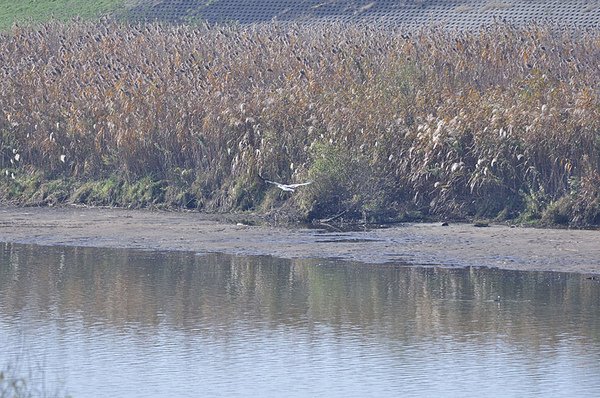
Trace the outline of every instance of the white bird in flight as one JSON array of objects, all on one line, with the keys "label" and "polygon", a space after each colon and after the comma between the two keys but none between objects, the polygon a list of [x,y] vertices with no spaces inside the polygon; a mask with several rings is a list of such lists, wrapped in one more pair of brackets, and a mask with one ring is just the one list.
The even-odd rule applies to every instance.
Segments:
[{"label": "white bird in flight", "polygon": [[264,181],[268,183],[272,184],[284,191],[290,192],[294,192],[296,188],[301,187],[299,186],[304,186],[308,185],[312,183],[312,181],[304,182],[306,183],[288,184],[283,184],[265,179]]}]

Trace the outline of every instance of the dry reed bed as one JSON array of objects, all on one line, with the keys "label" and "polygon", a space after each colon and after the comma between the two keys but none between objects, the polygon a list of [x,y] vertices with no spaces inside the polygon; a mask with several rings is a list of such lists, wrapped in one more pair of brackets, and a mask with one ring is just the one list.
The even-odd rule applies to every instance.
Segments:
[{"label": "dry reed bed", "polygon": [[[289,26],[199,27],[102,23],[47,24],[36,28],[17,28],[0,36],[0,125],[4,199],[23,196],[23,176],[38,176],[36,185],[52,180],[76,181],[62,200],[124,202],[113,194],[100,199],[85,182],[111,178],[130,182],[142,179],[153,189],[147,201],[218,210],[257,209],[265,212],[284,204],[308,219],[337,215],[378,219],[416,213],[444,217],[540,217],[572,224],[600,224],[600,33],[534,25],[523,28],[496,26],[469,33],[430,28],[408,33],[365,26]],[[290,195],[282,195],[258,177],[287,182],[311,179],[315,183]]]}]

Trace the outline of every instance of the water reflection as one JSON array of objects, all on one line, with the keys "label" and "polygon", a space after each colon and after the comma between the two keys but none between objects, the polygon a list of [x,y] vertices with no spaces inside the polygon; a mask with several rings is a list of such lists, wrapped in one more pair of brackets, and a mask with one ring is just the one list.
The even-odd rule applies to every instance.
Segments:
[{"label": "water reflection", "polygon": [[[573,274],[517,272],[481,269],[454,269],[377,266],[310,260],[283,260],[266,257],[241,257],[76,248],[43,247],[3,244],[0,251],[0,335],[8,336],[4,351],[0,347],[0,361],[24,343],[33,355],[43,355],[48,365],[62,370],[68,390],[77,396],[145,396],[149,395],[194,396],[201,390],[208,395],[315,396],[481,395],[509,396],[551,392],[553,396],[593,393],[600,387],[600,309],[600,283]],[[101,380],[112,379],[110,387]]]}]

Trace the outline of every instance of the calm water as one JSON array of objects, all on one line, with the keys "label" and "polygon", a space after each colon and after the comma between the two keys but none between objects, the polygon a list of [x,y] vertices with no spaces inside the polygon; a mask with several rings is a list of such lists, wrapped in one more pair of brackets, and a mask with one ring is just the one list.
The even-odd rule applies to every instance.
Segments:
[{"label": "calm water", "polygon": [[447,269],[376,266],[312,260],[279,260],[274,258],[49,247],[0,244],[0,369],[18,362],[21,368],[42,370],[31,376],[49,389],[59,386],[74,397],[224,396],[264,397],[467,396],[600,396],[600,283],[576,274],[530,273],[478,269]]}]

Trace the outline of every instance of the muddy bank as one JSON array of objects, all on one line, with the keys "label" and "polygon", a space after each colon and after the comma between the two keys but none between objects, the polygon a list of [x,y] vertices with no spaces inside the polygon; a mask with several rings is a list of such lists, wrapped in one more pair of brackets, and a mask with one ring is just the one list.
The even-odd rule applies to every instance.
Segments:
[{"label": "muddy bank", "polygon": [[398,263],[409,265],[495,267],[506,269],[574,272],[600,274],[600,231],[535,229],[492,225],[486,228],[477,228],[469,224],[457,224],[446,226],[438,224],[405,224],[383,229],[355,232],[334,232],[316,229],[240,225],[241,218],[233,216],[136,210],[67,207],[59,208],[26,208],[0,207],[0,241],[31,244],[169,250],[255,255],[270,255],[286,258],[336,258],[375,264]]}]

